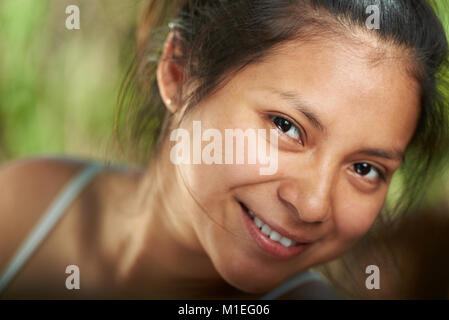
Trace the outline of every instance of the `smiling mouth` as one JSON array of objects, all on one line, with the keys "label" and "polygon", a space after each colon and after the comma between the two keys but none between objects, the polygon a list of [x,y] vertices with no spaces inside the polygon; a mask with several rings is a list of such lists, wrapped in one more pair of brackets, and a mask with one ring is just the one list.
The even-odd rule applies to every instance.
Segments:
[{"label": "smiling mouth", "polygon": [[285,247],[288,247],[293,246],[297,244],[297,242],[283,235],[276,231],[271,227],[258,218],[255,214],[242,203],[240,203],[242,207],[250,217],[253,221],[254,223],[264,235],[270,239],[279,243]]},{"label": "smiling mouth", "polygon": [[284,259],[291,258],[300,254],[307,248],[309,247],[310,243],[300,243],[290,238],[275,230],[269,225],[264,222],[252,211],[239,201],[241,207],[244,214],[244,220],[248,230],[252,237],[260,248],[264,251],[275,257]]}]

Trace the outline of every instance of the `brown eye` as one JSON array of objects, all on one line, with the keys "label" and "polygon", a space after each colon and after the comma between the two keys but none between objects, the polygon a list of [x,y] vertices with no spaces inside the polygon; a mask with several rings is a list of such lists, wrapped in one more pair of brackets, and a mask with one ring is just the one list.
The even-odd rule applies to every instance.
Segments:
[{"label": "brown eye", "polygon": [[355,171],[359,174],[364,176],[368,174],[371,170],[371,166],[369,164],[365,163],[358,163],[354,165]]},{"label": "brown eye", "polygon": [[277,116],[274,120],[274,122],[283,132],[287,132],[291,129],[292,125],[288,120],[278,117]]},{"label": "brown eye", "polygon": [[357,163],[352,166],[353,167],[355,172],[360,175],[370,180],[376,180],[378,176],[379,177],[383,180],[385,181],[385,176],[382,171],[375,167],[367,163]]},{"label": "brown eye", "polygon": [[302,141],[301,136],[300,130],[290,121],[282,117],[278,116],[271,116],[271,119],[276,126],[283,132],[288,135],[295,140]]}]

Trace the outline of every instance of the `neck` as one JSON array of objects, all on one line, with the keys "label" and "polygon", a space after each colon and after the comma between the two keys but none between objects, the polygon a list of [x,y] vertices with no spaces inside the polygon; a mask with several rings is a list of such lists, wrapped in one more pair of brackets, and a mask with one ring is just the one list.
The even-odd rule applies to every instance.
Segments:
[{"label": "neck", "polygon": [[177,169],[167,158],[168,153],[165,149],[150,165],[148,170],[140,183],[136,199],[135,215],[132,219],[126,252],[121,260],[119,274],[121,290],[127,296],[137,295],[149,298],[187,299],[192,298],[220,298],[246,296],[246,294],[234,288],[225,282],[215,269],[212,262],[199,241],[190,219],[194,204],[188,192],[181,188],[176,175]]}]

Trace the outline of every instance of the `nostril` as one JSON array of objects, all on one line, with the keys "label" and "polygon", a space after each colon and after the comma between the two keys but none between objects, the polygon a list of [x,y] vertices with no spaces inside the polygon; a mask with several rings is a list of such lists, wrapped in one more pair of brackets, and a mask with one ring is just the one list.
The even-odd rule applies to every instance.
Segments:
[{"label": "nostril", "polygon": [[329,194],[324,192],[314,192],[313,190],[309,189],[300,190],[298,182],[288,181],[284,181],[277,190],[278,198],[288,210],[293,219],[299,223],[315,224],[319,224],[325,221],[329,218],[330,203]]}]

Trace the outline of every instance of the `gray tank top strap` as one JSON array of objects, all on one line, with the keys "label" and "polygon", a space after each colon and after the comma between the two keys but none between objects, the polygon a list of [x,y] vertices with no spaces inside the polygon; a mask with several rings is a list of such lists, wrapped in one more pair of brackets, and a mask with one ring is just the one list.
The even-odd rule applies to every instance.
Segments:
[{"label": "gray tank top strap", "polygon": [[71,203],[82,190],[103,167],[101,163],[92,162],[79,174],[70,180],[53,201],[32,231],[21,245],[12,258],[4,271],[0,276],[0,295],[7,286],[13,279],[33,253],[46,237],[54,226],[64,213]]}]

